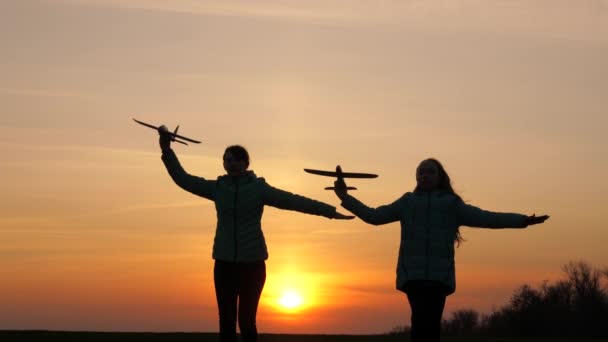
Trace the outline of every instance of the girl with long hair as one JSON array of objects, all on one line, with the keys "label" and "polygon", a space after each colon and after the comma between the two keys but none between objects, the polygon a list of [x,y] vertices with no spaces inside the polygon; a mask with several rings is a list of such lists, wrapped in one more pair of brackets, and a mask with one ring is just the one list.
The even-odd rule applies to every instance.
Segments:
[{"label": "girl with long hair", "polygon": [[335,183],[335,193],[342,201],[342,206],[367,223],[377,225],[400,221],[401,225],[401,237],[397,268],[396,288],[406,294],[411,308],[411,342],[432,342],[439,341],[441,320],[447,296],[456,291],[454,258],[455,246],[463,241],[459,227],[464,226],[486,228],[522,228],[544,222],[549,216],[541,216],[491,212],[466,204],[452,189],[450,178],[441,163],[437,159],[429,158],[420,163],[416,171],[417,185],[413,192],[408,192],[392,203],[375,208],[370,208],[349,194],[344,181],[341,177]]}]

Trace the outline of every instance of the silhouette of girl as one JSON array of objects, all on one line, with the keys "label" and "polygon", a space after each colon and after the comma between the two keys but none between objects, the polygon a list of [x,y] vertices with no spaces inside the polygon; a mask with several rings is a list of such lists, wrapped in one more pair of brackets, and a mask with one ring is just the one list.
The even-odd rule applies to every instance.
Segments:
[{"label": "silhouette of girl", "polygon": [[162,152],[162,159],[173,181],[183,189],[201,197],[214,201],[217,213],[217,223],[213,249],[215,290],[219,314],[220,338],[221,342],[237,342],[236,328],[237,318],[243,341],[248,342],[257,341],[256,315],[259,301],[266,277],[265,261],[268,257],[267,249],[261,226],[261,221],[264,205],[337,219],[351,219],[355,216],[346,216],[336,212],[336,208],[327,204],[272,187],[249,170],[249,155],[244,147],[236,145],[227,147],[223,156],[223,166],[227,173],[214,180],[208,180],[188,174],[181,166],[175,153],[170,147],[171,138],[167,132],[159,129],[159,142]]},{"label": "silhouette of girl", "polygon": [[397,267],[396,289],[406,293],[411,309],[411,341],[416,342],[420,341],[429,342],[440,341],[440,328],[446,297],[455,292],[454,244],[459,244],[462,240],[459,230],[460,226],[487,228],[522,228],[544,222],[549,216],[529,216],[512,213],[498,213],[483,210],[465,203],[452,189],[450,178],[439,161],[431,158],[421,162],[416,171],[417,185],[413,192],[408,192],[392,203],[372,209],[347,193],[346,185],[343,179],[338,179],[335,183],[335,193],[342,201],[341,205],[367,223],[378,225],[401,221],[401,239]]}]

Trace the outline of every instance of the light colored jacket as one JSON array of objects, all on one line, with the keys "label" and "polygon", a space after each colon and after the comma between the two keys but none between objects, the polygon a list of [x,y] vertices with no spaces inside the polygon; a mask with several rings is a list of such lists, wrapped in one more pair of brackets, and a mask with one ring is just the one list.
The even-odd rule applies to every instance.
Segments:
[{"label": "light colored jacket", "polygon": [[456,290],[454,255],[454,243],[458,226],[489,228],[525,228],[527,216],[513,213],[499,213],[486,211],[465,203],[453,194],[444,192],[409,192],[390,204],[381,206],[375,209],[368,207],[355,198],[349,195],[342,201],[342,206],[367,223],[379,225],[400,221],[401,225],[401,237],[397,269],[396,288],[406,293],[409,282],[418,280],[436,282],[444,284],[449,295]]},{"label": "light colored jacket", "polygon": [[332,218],[335,214],[336,208],[327,204],[275,188],[266,183],[263,177],[258,178],[253,171],[249,171],[243,176],[233,177],[226,175],[220,176],[215,180],[207,180],[200,177],[189,175],[182,167],[174,151],[170,150],[163,153],[162,159],[170,175],[176,184],[187,191],[215,202],[217,217],[217,223],[213,249],[213,258],[217,260],[237,262],[250,262],[268,259],[267,248],[261,226],[261,221],[264,205]]}]

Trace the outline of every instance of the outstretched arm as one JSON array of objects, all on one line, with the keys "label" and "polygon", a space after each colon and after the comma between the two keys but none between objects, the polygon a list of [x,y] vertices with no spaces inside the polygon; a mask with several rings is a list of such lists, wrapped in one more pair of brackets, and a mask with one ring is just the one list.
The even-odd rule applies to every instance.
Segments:
[{"label": "outstretched arm", "polygon": [[460,202],[457,206],[457,212],[460,219],[460,224],[465,226],[474,227],[499,229],[500,228],[526,228],[527,226],[542,223],[550,216],[544,215],[538,217],[534,215],[530,216],[514,213],[503,213],[487,211],[474,206]]},{"label": "outstretched arm", "polygon": [[210,181],[203,178],[190,175],[182,167],[176,155],[170,146],[171,142],[170,136],[162,131],[159,130],[159,144],[162,151],[162,156],[161,158],[169,174],[176,184],[186,191],[211,200],[215,199],[215,181]]},{"label": "outstretched arm", "polygon": [[401,219],[401,202],[403,197],[388,205],[381,206],[374,209],[367,206],[352,196],[347,194],[347,187],[342,177],[339,177],[334,183],[334,190],[336,194],[342,201],[341,205],[348,210],[367,223],[377,225],[384,224],[397,221]]},{"label": "outstretched arm", "polygon": [[282,209],[297,211],[310,214],[322,216],[335,219],[352,219],[355,217],[344,215],[336,211],[336,208],[328,204],[273,187],[267,184],[265,184],[263,195],[263,202],[268,205]]}]

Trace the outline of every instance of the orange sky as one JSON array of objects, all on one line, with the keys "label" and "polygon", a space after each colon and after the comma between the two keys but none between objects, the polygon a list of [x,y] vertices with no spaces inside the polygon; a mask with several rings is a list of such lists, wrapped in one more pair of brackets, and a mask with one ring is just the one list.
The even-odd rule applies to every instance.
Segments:
[{"label": "orange sky", "polygon": [[[518,285],[558,279],[561,266],[571,260],[584,260],[601,267],[608,259],[605,205],[608,141],[605,133],[608,122],[608,1],[464,1],[460,2],[396,1],[290,1],[24,0],[0,2],[0,155],[0,235],[0,329],[39,329],[160,331],[217,331],[217,318],[213,288],[211,250],[215,221],[214,204],[178,189],[169,178],[161,162],[155,133],[131,122],[132,117],[154,123],[181,124],[183,134],[204,140],[202,145],[174,148],[187,171],[210,179],[222,174],[221,156],[227,144],[245,144],[252,156],[252,169],[274,186],[337,205],[335,195],[322,189],[332,181],[304,173],[303,167],[329,169],[340,163],[345,170],[379,173],[379,179],[355,181],[357,197],[372,206],[388,203],[414,188],[414,170],[421,160],[432,155],[444,163],[458,191],[467,202],[491,210],[552,215],[547,223],[522,231],[491,231],[463,228],[466,241],[457,251],[457,292],[448,299],[445,316],[455,309],[470,307],[485,312],[504,304]],[[336,221],[268,208],[262,221],[269,248],[268,277],[259,312],[260,332],[327,333],[381,333],[410,321],[406,297],[393,288],[399,233],[398,223],[375,228],[359,221]],[[276,306],[283,291],[299,290],[305,306],[289,313]]]}]

